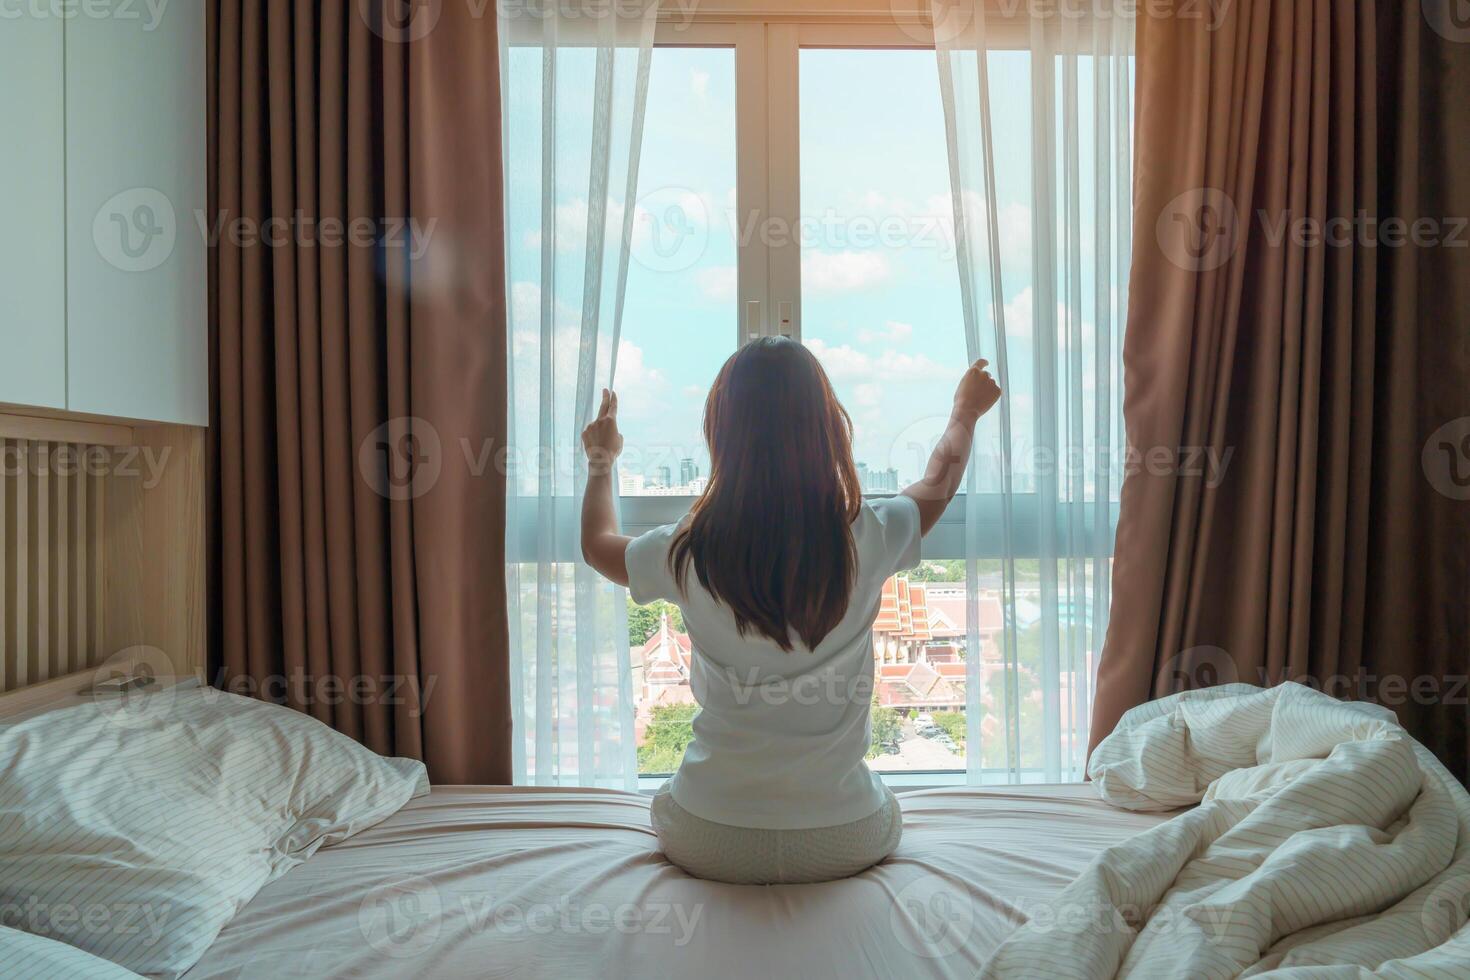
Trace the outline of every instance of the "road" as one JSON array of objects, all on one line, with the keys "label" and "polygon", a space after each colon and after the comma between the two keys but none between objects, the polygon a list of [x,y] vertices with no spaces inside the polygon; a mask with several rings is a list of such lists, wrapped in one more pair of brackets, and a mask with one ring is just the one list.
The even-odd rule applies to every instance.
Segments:
[{"label": "road", "polygon": [[925,739],[916,733],[910,721],[906,720],[901,723],[904,737],[899,743],[900,755],[881,755],[868,763],[876,771],[927,770],[943,770],[963,768],[965,764],[963,750],[952,752],[930,739]]}]

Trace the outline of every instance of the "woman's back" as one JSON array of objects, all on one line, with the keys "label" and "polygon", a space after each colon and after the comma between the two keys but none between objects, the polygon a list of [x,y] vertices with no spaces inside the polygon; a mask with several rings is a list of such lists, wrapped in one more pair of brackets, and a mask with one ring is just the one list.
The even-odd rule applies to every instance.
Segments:
[{"label": "woman's back", "polygon": [[851,529],[857,563],[843,616],[812,650],[793,637],[789,651],[748,628],[743,636],[729,607],[709,594],[696,575],[685,575],[682,589],[670,569],[669,552],[680,526],[661,527],[635,540],[627,549],[629,588],[636,603],[664,599],[679,604],[695,650],[690,685],[701,710],[693,722],[694,738],[670,787],[674,800],[691,813],[717,823],[756,828],[795,829],[843,824],[873,814],[884,802],[883,786],[862,761],[870,745],[869,723],[874,673],[871,629],[885,579],[918,562],[920,537],[919,511],[913,499],[902,496],[862,505]]}]

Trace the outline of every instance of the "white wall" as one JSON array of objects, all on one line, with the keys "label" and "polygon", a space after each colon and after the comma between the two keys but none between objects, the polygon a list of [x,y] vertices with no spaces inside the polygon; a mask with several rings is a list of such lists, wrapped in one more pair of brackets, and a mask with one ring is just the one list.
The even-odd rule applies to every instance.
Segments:
[{"label": "white wall", "polygon": [[59,18],[0,20],[0,230],[0,400],[60,409],[66,405],[64,120],[63,111],[63,23]]}]

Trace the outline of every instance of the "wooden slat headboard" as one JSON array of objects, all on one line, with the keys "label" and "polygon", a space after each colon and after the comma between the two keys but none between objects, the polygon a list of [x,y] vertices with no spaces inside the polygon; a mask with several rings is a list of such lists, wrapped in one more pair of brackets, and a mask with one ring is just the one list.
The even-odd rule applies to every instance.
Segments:
[{"label": "wooden slat headboard", "polygon": [[5,544],[0,562],[0,626],[0,692],[16,689],[89,667],[105,656],[103,621],[104,554],[108,448],[40,440],[0,439],[0,540]]},{"label": "wooden slat headboard", "polygon": [[188,427],[10,414],[0,408],[0,696],[116,662],[136,662],[135,651],[145,647],[156,671],[161,660],[173,674],[199,673],[205,658],[204,529],[204,430]]}]

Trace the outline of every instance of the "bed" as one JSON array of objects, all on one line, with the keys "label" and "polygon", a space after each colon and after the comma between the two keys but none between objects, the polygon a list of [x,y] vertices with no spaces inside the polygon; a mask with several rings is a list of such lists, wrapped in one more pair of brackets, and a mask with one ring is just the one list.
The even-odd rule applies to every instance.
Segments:
[{"label": "bed", "polygon": [[973,977],[1006,933],[1052,898],[1104,849],[1168,818],[1164,815],[1132,813],[1103,804],[1089,785],[993,789],[943,789],[902,794],[905,834],[895,856],[856,878],[821,885],[733,886],[695,880],[660,858],[649,824],[647,796],[613,791],[456,786],[435,788],[379,825],[328,849],[266,887],[232,920],[188,976],[192,980],[294,977],[801,977],[806,978]]},{"label": "bed", "polygon": [[[429,785],[420,762],[383,758],[303,714],[183,680],[128,701],[10,696],[0,719],[0,976],[251,978],[664,977],[1061,977],[1274,975],[1328,977],[1470,977],[1470,795],[1380,707],[1343,703],[1294,683],[1265,690],[1240,684],[1168,697],[1132,710],[1091,759],[1087,785],[932,789],[901,794],[905,837],[891,858],[854,878],[817,885],[735,886],[695,880],[661,858],[649,826],[649,797],[613,790]],[[155,918],[108,919],[108,914],[143,909]]]}]

